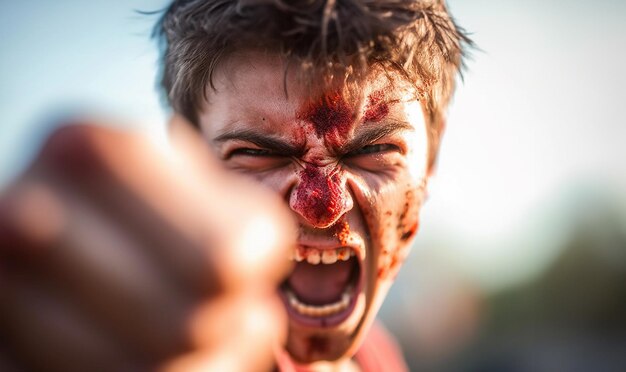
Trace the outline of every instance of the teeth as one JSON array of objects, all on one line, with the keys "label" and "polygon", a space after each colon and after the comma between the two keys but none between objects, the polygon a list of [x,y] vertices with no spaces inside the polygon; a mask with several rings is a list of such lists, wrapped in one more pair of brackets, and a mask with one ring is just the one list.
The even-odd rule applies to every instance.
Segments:
[{"label": "teeth", "polygon": [[298,313],[313,317],[324,317],[338,313],[346,309],[349,305],[351,296],[349,295],[352,289],[349,285],[344,292],[341,299],[334,303],[323,305],[310,305],[303,303],[289,290],[286,291],[289,303]]},{"label": "teeth", "polygon": [[334,264],[337,260],[337,254],[336,250],[332,249],[334,250],[324,250],[322,254],[322,259],[321,259],[324,264]]},{"label": "teeth", "polygon": [[337,258],[343,261],[345,261],[349,260],[352,255],[353,252],[350,249],[346,248],[341,248],[337,249]]},{"label": "teeth", "polygon": [[305,253],[303,248],[298,247],[295,250],[293,258],[296,260],[294,261],[300,262],[304,260],[304,253]]},{"label": "teeth", "polygon": [[321,260],[320,253],[317,249],[309,249],[307,252],[307,262],[310,264],[315,265],[319,264]]},{"label": "teeth", "polygon": [[338,260],[343,261],[347,261],[352,257],[356,255],[352,249],[344,247],[333,249],[320,250],[315,248],[310,248],[298,247],[293,252],[289,258],[297,262],[301,262],[305,260],[310,264],[316,265],[320,263],[327,264],[335,264]]}]

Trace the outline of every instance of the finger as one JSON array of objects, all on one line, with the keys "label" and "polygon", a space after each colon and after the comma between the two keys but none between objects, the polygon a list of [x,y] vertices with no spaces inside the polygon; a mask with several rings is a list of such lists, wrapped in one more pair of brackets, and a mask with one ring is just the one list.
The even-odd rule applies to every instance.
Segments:
[{"label": "finger", "polygon": [[34,254],[43,247],[48,245],[57,240],[65,226],[66,217],[63,213],[64,209],[59,198],[55,197],[49,187],[35,183],[25,183],[15,187],[5,193],[0,200],[0,257],[6,258],[11,255],[23,255]]}]

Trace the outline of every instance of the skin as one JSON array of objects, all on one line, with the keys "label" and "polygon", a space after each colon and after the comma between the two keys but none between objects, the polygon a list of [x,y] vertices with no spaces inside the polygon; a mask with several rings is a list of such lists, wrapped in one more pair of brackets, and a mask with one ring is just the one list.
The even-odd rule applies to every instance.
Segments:
[{"label": "skin", "polygon": [[[216,70],[214,77],[215,91],[209,88],[207,102],[199,116],[201,129],[210,146],[228,169],[247,176],[273,190],[289,207],[298,224],[298,242],[299,246],[318,247],[349,245],[356,249],[365,278],[355,309],[345,321],[334,327],[306,327],[290,319],[286,349],[294,360],[311,368],[328,366],[316,362],[323,360],[344,363],[355,353],[406,256],[418,227],[419,215],[428,173],[428,154],[427,131],[423,110],[412,87],[391,72],[392,82],[386,74],[376,68],[355,88],[339,85],[322,92],[316,92],[300,84],[293,69],[284,75],[284,62],[275,55],[252,52],[234,56]],[[283,90],[285,77],[288,95]]]}]

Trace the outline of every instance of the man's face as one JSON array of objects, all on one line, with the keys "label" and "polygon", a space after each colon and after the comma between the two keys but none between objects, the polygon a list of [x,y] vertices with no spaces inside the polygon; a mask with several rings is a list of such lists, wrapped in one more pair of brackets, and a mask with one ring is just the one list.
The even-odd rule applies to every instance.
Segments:
[{"label": "man's face", "polygon": [[279,57],[251,53],[231,58],[214,75],[215,90],[209,89],[208,102],[200,116],[200,125],[206,138],[228,168],[248,176],[274,190],[290,207],[299,225],[298,246],[293,252],[294,270],[279,290],[289,316],[289,331],[287,349],[295,360],[305,363],[321,360],[335,360],[354,353],[374,317],[406,254],[418,227],[418,216],[427,176],[427,135],[423,112],[414,90],[397,76],[392,83],[384,72],[374,72],[354,89],[343,87],[315,93],[299,83],[294,74],[285,74],[284,65]]}]

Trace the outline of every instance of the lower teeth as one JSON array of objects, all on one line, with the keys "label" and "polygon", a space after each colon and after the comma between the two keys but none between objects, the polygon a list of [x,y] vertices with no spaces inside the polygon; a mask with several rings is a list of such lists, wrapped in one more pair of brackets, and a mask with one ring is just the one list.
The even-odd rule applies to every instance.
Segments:
[{"label": "lower teeth", "polygon": [[340,300],[334,303],[318,306],[305,304],[298,300],[294,293],[289,290],[285,291],[290,304],[297,312],[303,315],[314,317],[324,317],[338,313],[346,309],[350,302],[350,297],[351,287],[347,287]]}]

